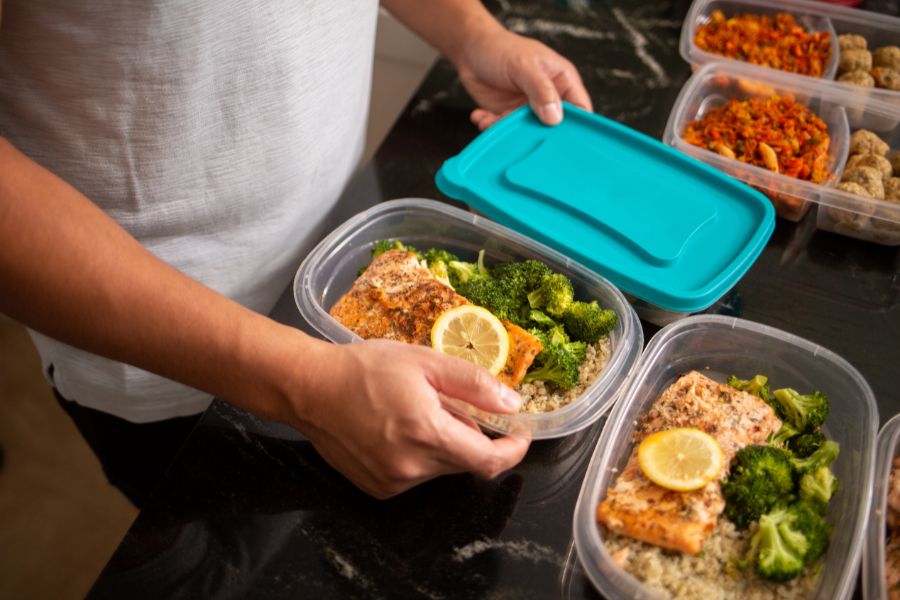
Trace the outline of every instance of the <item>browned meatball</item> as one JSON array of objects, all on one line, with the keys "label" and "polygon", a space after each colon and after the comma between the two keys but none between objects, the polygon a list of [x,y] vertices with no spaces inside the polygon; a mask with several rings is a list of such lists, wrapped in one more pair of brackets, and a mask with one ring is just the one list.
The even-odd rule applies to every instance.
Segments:
[{"label": "browned meatball", "polygon": [[856,130],[851,136],[850,141],[850,154],[862,154],[871,153],[881,155],[886,155],[890,149],[887,143],[871,131],[864,129]]},{"label": "browned meatball", "polygon": [[844,200],[843,204],[844,208],[839,208],[831,206],[824,206],[826,213],[836,225],[851,229],[860,229],[866,227],[870,221],[870,216],[874,213],[875,205],[867,189],[858,183],[850,182],[841,182],[836,185],[836,189],[853,194],[853,198]]},{"label": "browned meatball", "polygon": [[875,87],[875,81],[872,75],[868,71],[862,70],[855,70],[844,73],[838,77],[838,81],[865,87]]},{"label": "browned meatball", "polygon": [[869,167],[855,167],[844,171],[842,178],[842,182],[850,182],[857,183],[866,189],[869,196],[879,199],[883,199],[884,195],[883,178],[881,173],[876,169]]},{"label": "browned meatball", "polygon": [[871,72],[877,87],[896,91],[900,91],[900,71],[884,67],[874,67]]},{"label": "browned meatball", "polygon": [[883,67],[895,70],[900,70],[900,47],[896,46],[886,46],[874,50],[872,54],[872,61],[873,67]]},{"label": "browned meatball", "polygon": [[841,51],[844,51],[854,49],[867,49],[867,41],[865,37],[855,34],[843,34],[837,36],[839,47]]},{"label": "browned meatball", "polygon": [[838,72],[843,73],[851,71],[860,70],[868,71],[872,69],[872,55],[868,50],[860,49],[851,49],[840,52]]},{"label": "browned meatball", "polygon": [[886,157],[879,155],[870,153],[853,155],[848,159],[846,167],[847,170],[857,167],[869,167],[874,168],[880,172],[883,178],[889,178],[892,174],[892,166],[890,162]]}]

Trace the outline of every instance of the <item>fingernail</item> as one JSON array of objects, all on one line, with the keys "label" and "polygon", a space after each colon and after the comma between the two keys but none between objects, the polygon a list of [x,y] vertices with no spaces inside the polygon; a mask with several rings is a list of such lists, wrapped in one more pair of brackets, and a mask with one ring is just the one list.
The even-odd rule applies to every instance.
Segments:
[{"label": "fingernail", "polygon": [[501,391],[500,393],[501,401],[505,406],[511,410],[517,411],[521,406],[522,401],[520,395],[512,389],[501,383]]},{"label": "fingernail", "polygon": [[545,123],[552,125],[559,123],[562,119],[562,109],[559,103],[553,102],[555,103],[549,103],[542,105],[539,109],[540,116]]}]

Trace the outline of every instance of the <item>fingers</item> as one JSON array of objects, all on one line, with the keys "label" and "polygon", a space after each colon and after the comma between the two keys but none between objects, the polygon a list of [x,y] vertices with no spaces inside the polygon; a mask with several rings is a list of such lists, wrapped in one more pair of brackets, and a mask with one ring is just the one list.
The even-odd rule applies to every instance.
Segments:
[{"label": "fingers", "polygon": [[572,64],[566,61],[566,64],[561,72],[554,80],[563,99],[590,112],[593,112],[592,102],[577,70]]},{"label": "fingers", "polygon": [[561,122],[563,115],[560,95],[553,80],[543,67],[538,59],[517,62],[517,67],[511,74],[513,83],[524,92],[530,105],[540,120],[547,125],[555,125]]},{"label": "fingers", "polygon": [[448,414],[443,427],[443,444],[452,465],[456,466],[455,470],[466,471],[485,478],[492,479],[519,463],[527,452],[531,440],[522,436],[512,435],[492,440],[479,431],[474,431]]},{"label": "fingers", "polygon": [[483,131],[500,119],[500,116],[484,109],[474,109],[470,116],[470,121],[478,127],[480,131]]},{"label": "fingers", "polygon": [[486,370],[464,360],[443,355],[439,355],[429,374],[429,381],[436,391],[452,398],[464,401],[480,409],[494,413],[516,413],[521,405],[521,399],[518,393],[502,383]]}]

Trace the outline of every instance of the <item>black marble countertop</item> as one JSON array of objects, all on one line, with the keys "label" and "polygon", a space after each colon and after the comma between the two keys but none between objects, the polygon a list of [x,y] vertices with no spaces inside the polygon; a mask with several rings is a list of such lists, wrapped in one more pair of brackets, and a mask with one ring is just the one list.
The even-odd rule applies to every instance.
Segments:
[{"label": "black marble countertop", "polygon": [[[203,417],[147,507],[140,514],[89,594],[91,598],[518,598],[587,598],[598,597],[579,566],[572,539],[572,514],[585,469],[605,419],[567,438],[535,443],[519,467],[491,482],[464,475],[439,478],[388,502],[369,499],[327,466],[299,435],[216,401]],[[816,230],[814,217],[796,224],[779,219],[774,234],[757,262],[726,299],[710,309],[778,327],[838,352],[862,373],[876,394],[882,424],[899,410],[900,314],[897,250]],[[577,63],[598,112],[659,139],[678,91],[691,72],[676,48],[688,2],[597,2],[590,0],[495,1],[486,3],[510,29],[539,38]],[[376,202],[403,197],[443,198],[434,186],[434,175],[444,160],[457,153],[478,134],[468,120],[471,104],[447,63],[437,63],[373,159],[359,172],[321,233]],[[304,329],[288,288],[272,316]],[[865,8],[900,15],[900,0],[873,0]],[[645,323],[645,340],[658,329]]]}]

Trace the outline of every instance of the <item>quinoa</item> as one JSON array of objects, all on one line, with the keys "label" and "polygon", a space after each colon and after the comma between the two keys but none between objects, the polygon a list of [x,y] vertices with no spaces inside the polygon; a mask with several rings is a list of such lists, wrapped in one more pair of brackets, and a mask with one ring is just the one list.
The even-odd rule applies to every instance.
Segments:
[{"label": "quinoa", "polygon": [[587,345],[584,360],[579,369],[579,381],[578,385],[568,390],[561,390],[555,384],[541,381],[520,384],[517,389],[523,401],[520,413],[544,413],[560,409],[578,398],[598,377],[604,369],[610,357],[611,347],[609,336],[604,336],[595,343]]},{"label": "quinoa", "polygon": [[751,568],[741,572],[734,563],[748,553],[751,539],[758,525],[754,523],[748,530],[738,530],[730,520],[721,518],[699,554],[695,556],[664,549],[602,529],[606,545],[615,563],[644,584],[665,596],[675,599],[695,599],[710,600],[741,599],[752,600],[775,599],[797,600],[810,597],[815,590],[822,563],[817,563],[807,568],[803,575],[787,582],[777,583],[761,579]]}]

